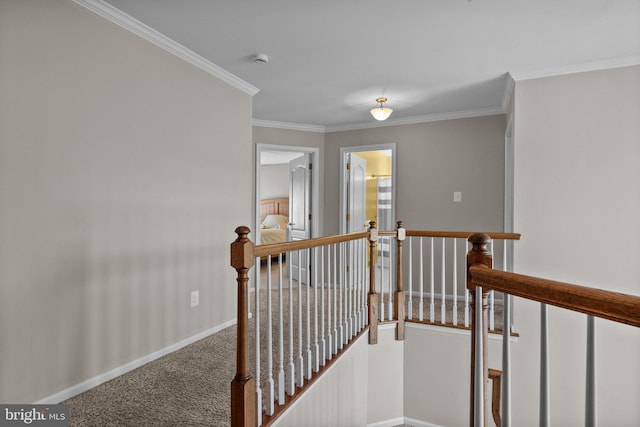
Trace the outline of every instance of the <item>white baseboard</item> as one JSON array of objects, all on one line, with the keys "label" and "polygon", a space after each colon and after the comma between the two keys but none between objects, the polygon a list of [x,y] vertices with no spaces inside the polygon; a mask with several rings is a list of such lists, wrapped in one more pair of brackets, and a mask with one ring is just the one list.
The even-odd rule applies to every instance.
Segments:
[{"label": "white baseboard", "polygon": [[148,355],[142,357],[112,370],[89,379],[58,392],[33,403],[35,404],[56,404],[68,399],[135,369],[143,365],[209,336],[237,323],[236,319],[224,323],[187,338]]},{"label": "white baseboard", "polygon": [[[465,299],[464,293],[457,295],[456,299],[459,307],[464,307]],[[434,293],[434,302],[438,302],[442,300],[442,293]],[[426,301],[430,300],[431,294],[430,292],[423,292],[423,297]],[[497,306],[502,306],[503,302],[501,298],[500,299],[496,298],[493,303]],[[445,301],[453,301],[454,299],[453,295],[449,294],[445,294]],[[419,297],[420,295],[419,291],[414,290],[410,293],[412,297]],[[409,292],[405,290],[408,297]],[[471,300],[469,297],[469,303]]]},{"label": "white baseboard", "polygon": [[442,426],[414,419],[407,417],[399,417],[394,419],[386,420],[381,422],[377,422],[372,424],[368,424],[367,427],[392,427],[402,425],[408,425],[414,427],[442,427]]},{"label": "white baseboard", "polygon": [[367,424],[367,427],[392,427],[404,424],[405,417],[399,417],[392,419],[383,421],[370,424]]},{"label": "white baseboard", "polygon": [[404,417],[404,423],[408,425],[410,425],[414,427],[443,427],[440,425],[426,422],[414,419],[408,417]]}]

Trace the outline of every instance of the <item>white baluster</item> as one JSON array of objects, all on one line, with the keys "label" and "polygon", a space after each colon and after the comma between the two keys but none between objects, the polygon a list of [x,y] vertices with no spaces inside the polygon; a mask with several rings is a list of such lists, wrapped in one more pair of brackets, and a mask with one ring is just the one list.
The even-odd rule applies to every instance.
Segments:
[{"label": "white baluster", "polygon": [[314,287],[314,345],[312,351],[312,368],[314,372],[318,372],[320,364],[319,349],[320,351],[318,335],[319,333],[318,329],[319,325],[318,294],[318,289],[319,285],[318,280],[318,263],[317,250],[319,250],[315,248],[311,249],[312,257],[313,261],[312,266],[314,274],[314,281],[313,279]]},{"label": "white baluster", "polygon": [[275,408],[274,404],[275,400],[275,386],[273,376],[273,345],[272,326],[273,322],[272,315],[272,276],[271,255],[267,255],[267,325],[266,329],[267,337],[267,346],[266,350],[267,366],[267,378],[265,386],[265,394],[264,398],[265,402],[265,411],[269,416],[273,415]]},{"label": "white baluster", "polygon": [[434,239],[432,236],[430,239],[430,322],[435,322],[435,306],[434,301],[435,297],[434,270]]},{"label": "white baluster", "polygon": [[546,304],[541,304],[541,315],[540,360],[540,412],[539,419],[541,427],[545,427],[550,425],[550,388],[549,377],[549,347],[548,338],[549,334],[548,323],[548,310]]},{"label": "white baluster", "polygon": [[382,236],[380,236],[378,244],[378,262],[380,266],[380,274],[378,275],[380,278],[380,308],[379,312],[380,316],[379,322],[384,322],[385,318],[385,298],[384,275],[384,268],[383,243],[384,241]]},{"label": "white baluster", "polygon": [[283,291],[282,252],[278,256],[278,283],[279,305],[279,310],[278,343],[279,347],[278,351],[279,359],[278,386],[278,405],[284,405],[285,401],[285,379],[284,356],[284,338],[283,327],[284,329],[283,320]]},{"label": "white baluster", "polygon": [[591,316],[587,316],[587,334],[586,369],[585,411],[585,427],[597,427],[597,408],[596,359],[596,342],[595,317]]},{"label": "white baluster", "polygon": [[321,291],[321,303],[320,338],[321,336],[320,343],[319,356],[320,366],[325,366],[327,354],[325,335],[325,288],[327,287],[327,283],[325,280],[325,266],[324,247],[320,247],[320,266],[322,290]]},{"label": "white baluster", "polygon": [[352,241],[353,253],[353,263],[354,267],[353,278],[353,297],[352,301],[353,319],[353,337],[359,332],[360,324],[360,313],[359,309],[360,295],[360,277],[361,273],[360,256],[360,246],[359,241]]},{"label": "white baluster", "polygon": [[408,291],[407,312],[407,316],[410,321],[413,317],[412,298],[413,294],[412,287],[413,277],[412,262],[412,243],[413,237],[409,237],[408,242]]},{"label": "white baluster", "polygon": [[333,346],[334,338],[332,326],[332,319],[333,307],[332,292],[333,284],[331,272],[332,272],[331,245],[327,245],[327,250],[327,307],[328,305],[327,314],[327,330],[326,353],[326,359],[329,360],[332,358],[333,352]]},{"label": "white baluster", "polygon": [[258,263],[256,268],[255,293],[255,347],[255,358],[256,366],[255,370],[256,374],[256,392],[257,414],[258,425],[261,425],[263,407],[261,382],[260,367],[261,356],[260,345],[260,315],[259,306],[260,274],[259,268],[260,264]]},{"label": "white baluster", "polygon": [[362,295],[364,291],[364,279],[365,265],[363,257],[363,249],[362,240],[358,240],[356,244],[357,252],[358,275],[357,282],[358,286],[357,299],[357,310],[358,314],[357,319],[357,328],[356,332],[358,333],[362,330],[364,322],[363,311],[362,299]]},{"label": "white baluster", "polygon": [[501,397],[502,417],[502,427],[511,427],[511,378],[510,373],[511,369],[510,332],[508,327],[504,327],[504,325],[509,325],[511,316],[511,299],[509,295],[505,294],[503,295],[504,303],[503,316],[502,369]]},{"label": "white baluster", "polygon": [[303,340],[302,317],[303,319],[302,304],[303,299],[302,294],[302,269],[303,259],[302,250],[297,250],[298,262],[297,280],[298,284],[298,355],[296,361],[296,384],[298,387],[302,387],[304,383],[304,369],[303,346]]},{"label": "white baluster", "polygon": [[347,242],[348,248],[347,254],[348,258],[348,262],[349,270],[346,272],[347,276],[346,285],[347,296],[346,294],[347,312],[347,333],[345,339],[345,343],[349,341],[353,335],[354,328],[353,313],[353,289],[354,283],[353,279],[355,271],[354,259],[353,252],[353,241]]},{"label": "white baluster", "polygon": [[359,332],[360,318],[361,313],[359,309],[360,307],[360,280],[362,272],[361,268],[360,259],[361,261],[360,252],[360,248],[361,246],[359,241],[353,241],[354,253],[354,272],[353,305],[354,326],[353,333],[353,337]]},{"label": "white baluster", "polygon": [[446,255],[446,239],[442,237],[442,248],[441,253],[442,251],[441,270],[441,324],[445,324],[446,322],[446,273],[445,275],[446,269],[445,261]]},{"label": "white baluster", "polygon": [[367,255],[368,241],[364,239],[361,242],[361,250],[362,278],[361,307],[361,320],[360,331],[364,328],[368,321],[368,310],[367,303],[368,285],[367,287],[368,281],[367,280],[369,276],[368,273]]},{"label": "white baluster", "polygon": [[393,275],[392,251],[392,236],[387,237],[388,243],[387,248],[388,248],[387,252],[388,266],[388,305],[387,303],[388,311],[388,316],[387,316],[389,320],[393,320],[393,284],[394,280]]},{"label": "white baluster", "polygon": [[508,240],[504,239],[503,242],[503,255],[502,270],[504,271],[508,271],[507,257],[507,253],[508,243],[507,245]]},{"label": "white baluster", "polygon": [[356,311],[357,309],[357,321],[356,334],[360,332],[363,326],[363,320],[364,322],[362,307],[362,294],[364,291],[364,285],[363,287],[365,265],[363,261],[363,249],[362,240],[360,240],[355,242],[356,250],[357,278]]},{"label": "white baluster", "polygon": [[424,269],[423,246],[423,239],[424,238],[420,237],[419,256],[420,254],[419,275],[419,320],[422,321],[424,320]]},{"label": "white baluster", "polygon": [[367,302],[369,287],[368,282],[369,276],[367,259],[368,253],[368,241],[364,238],[361,243],[362,250],[361,251],[362,273],[362,285],[361,306],[362,314],[361,331],[368,323],[368,300]]},{"label": "white baluster", "polygon": [[289,357],[289,361],[286,374],[286,393],[291,396],[295,393],[295,374],[294,351],[294,320],[293,313],[294,309],[293,302],[293,278],[292,258],[292,254],[290,251],[287,256],[289,260],[287,263],[288,269],[289,318],[289,349],[288,353]]},{"label": "white baluster", "polygon": [[338,295],[340,292],[338,276],[338,245],[334,243],[333,250],[333,282],[334,286],[333,291],[333,354],[338,354],[338,344],[341,338],[339,333],[340,329],[340,325],[338,323],[338,316],[339,312],[338,303]]},{"label": "white baluster", "polygon": [[458,326],[458,316],[457,293],[457,248],[457,239],[453,237],[453,260],[452,258],[453,269],[452,270],[453,294],[452,321],[454,326]]},{"label": "white baluster", "polygon": [[483,344],[483,330],[482,287],[477,286],[475,292],[476,298],[475,325],[475,364],[474,397],[475,401],[474,406],[474,415],[475,427],[484,427],[484,398],[486,387],[484,375]]},{"label": "white baluster", "polygon": [[[495,330],[495,293],[492,289],[489,293],[489,330]],[[494,244],[492,239],[490,244],[491,248],[491,258],[494,259]]]},{"label": "white baluster", "polygon": [[343,246],[341,242],[337,249],[339,250],[338,259],[338,271],[337,280],[338,286],[337,290],[338,294],[338,305],[337,309],[338,313],[338,319],[337,344],[337,350],[341,350],[343,347],[344,334],[343,321],[343,285],[344,265],[342,255],[343,257]]},{"label": "white baluster", "polygon": [[[469,291],[467,288],[467,274],[463,275],[463,280],[465,292],[464,324],[465,328],[470,326],[469,305]],[[465,240],[465,255],[468,251],[468,241]]]},{"label": "white baluster", "polygon": [[343,348],[346,343],[347,345],[349,338],[348,333],[349,329],[348,298],[348,280],[346,268],[348,262],[347,255],[347,249],[346,242],[341,242],[341,264],[342,294],[341,294],[343,298],[341,308],[343,309],[342,316],[343,314],[342,323],[343,330],[342,335],[342,344],[341,348]]},{"label": "white baluster", "polygon": [[311,292],[310,288],[311,284],[310,270],[309,266],[310,256],[310,251],[308,248],[304,250],[305,255],[304,259],[305,263],[306,279],[306,284],[305,288],[306,292],[306,351],[304,357],[305,378],[310,379],[312,375],[312,363],[311,340],[311,319],[310,315],[311,305],[310,298]]},{"label": "white baluster", "polygon": [[[508,247],[508,240],[504,239],[503,242],[503,252],[502,271],[508,271],[507,255],[508,253],[507,249]],[[511,316],[507,317],[503,312],[502,329],[506,329],[510,335],[511,329],[511,325],[510,320]],[[503,294],[503,305],[505,305],[507,299],[511,298],[509,295]]]}]

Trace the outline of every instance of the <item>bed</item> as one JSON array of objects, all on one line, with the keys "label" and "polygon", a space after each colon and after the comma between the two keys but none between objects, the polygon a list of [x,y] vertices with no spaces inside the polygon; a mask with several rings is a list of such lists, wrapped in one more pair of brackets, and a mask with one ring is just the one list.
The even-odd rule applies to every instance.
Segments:
[{"label": "bed", "polygon": [[262,199],[260,203],[261,221],[260,229],[261,239],[260,244],[269,244],[282,242],[286,241],[286,237],[289,211],[289,202],[288,198]]}]

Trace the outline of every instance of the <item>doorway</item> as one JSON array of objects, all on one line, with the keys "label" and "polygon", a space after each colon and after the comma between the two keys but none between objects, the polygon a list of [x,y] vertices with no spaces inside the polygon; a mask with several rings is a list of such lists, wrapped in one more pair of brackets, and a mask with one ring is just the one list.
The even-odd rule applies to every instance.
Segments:
[{"label": "doorway", "polygon": [[264,144],[256,144],[255,185],[256,190],[255,207],[255,222],[254,227],[256,245],[261,243],[261,225],[264,216],[261,210],[262,202],[267,199],[284,199],[292,203],[288,203],[286,240],[316,237],[318,233],[319,215],[319,193],[318,189],[319,177],[318,167],[312,167],[318,162],[319,148],[287,146]]},{"label": "doorway", "polygon": [[395,144],[383,144],[341,148],[340,203],[340,233],[347,233],[367,229],[371,220],[375,221],[378,229],[387,231],[395,229],[395,209],[396,179]]},{"label": "doorway", "polygon": [[[395,220],[396,168],[396,144],[384,144],[341,148],[341,164],[340,185],[341,197],[340,210],[341,214],[340,233],[363,231],[369,227],[369,221],[375,220],[378,230],[389,231],[394,230],[396,226]],[[392,249],[392,238],[379,238],[374,262],[376,266],[376,281],[375,288],[380,292],[387,292],[391,295],[392,266],[395,260],[395,255]],[[389,277],[388,289],[382,289],[382,276]],[[381,314],[385,313],[384,300],[382,298],[380,310]],[[389,304],[389,310],[393,307]]]}]

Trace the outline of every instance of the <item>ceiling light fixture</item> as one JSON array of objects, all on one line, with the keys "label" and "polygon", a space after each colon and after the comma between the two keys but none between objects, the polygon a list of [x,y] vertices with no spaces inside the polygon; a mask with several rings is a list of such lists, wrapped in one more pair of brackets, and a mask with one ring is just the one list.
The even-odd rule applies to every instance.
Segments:
[{"label": "ceiling light fixture", "polygon": [[392,109],[387,107],[384,105],[387,101],[387,97],[381,97],[376,99],[376,101],[380,105],[370,110],[370,112],[375,119],[379,121],[384,121],[390,116],[393,111]]}]

